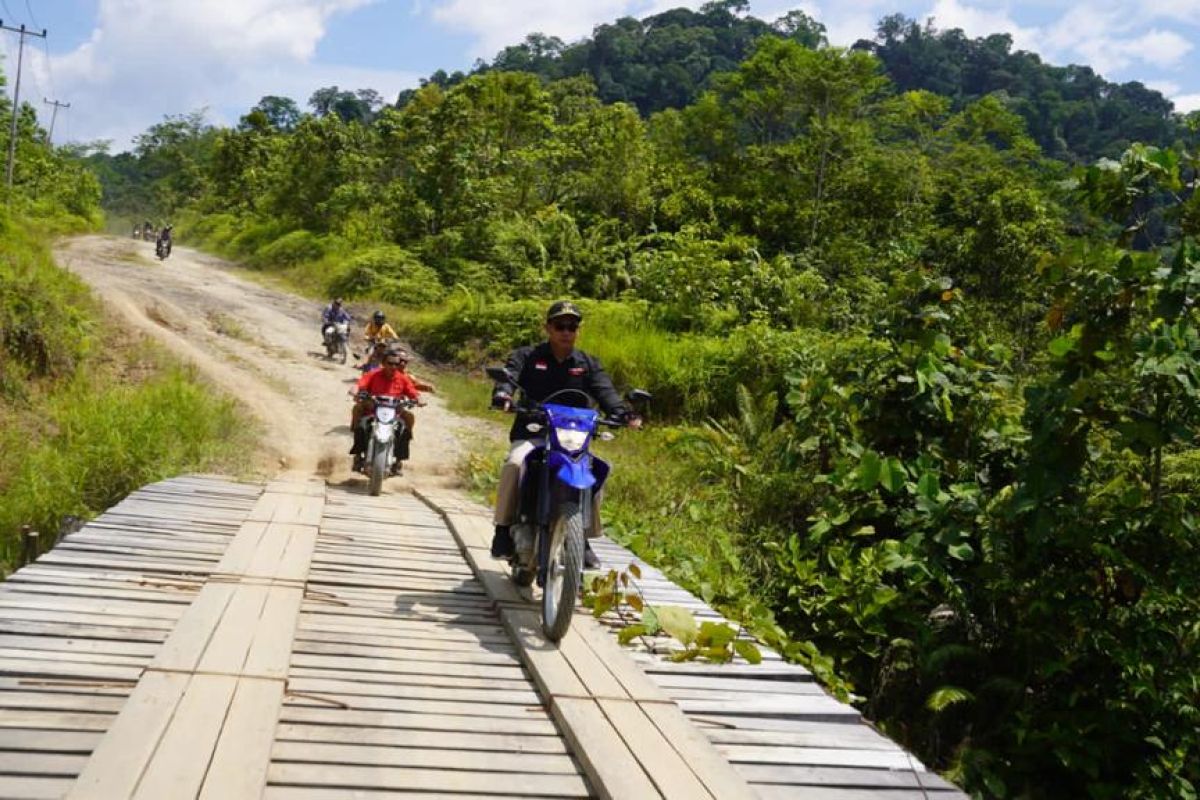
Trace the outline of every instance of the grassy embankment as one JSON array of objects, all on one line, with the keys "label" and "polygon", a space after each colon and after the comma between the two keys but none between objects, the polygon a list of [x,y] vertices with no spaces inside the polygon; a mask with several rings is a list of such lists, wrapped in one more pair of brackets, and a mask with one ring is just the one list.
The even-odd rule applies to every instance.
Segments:
[{"label": "grassy embankment", "polygon": [[137,487],[176,474],[192,471],[244,472],[248,468],[252,429],[231,400],[220,396],[195,374],[146,341],[126,334],[105,314],[78,279],[54,265],[47,244],[55,236],[88,229],[90,222],[72,217],[10,218],[0,211],[0,574],[15,567],[19,552],[18,532],[24,523],[53,536],[67,515],[85,518],[103,510]]}]

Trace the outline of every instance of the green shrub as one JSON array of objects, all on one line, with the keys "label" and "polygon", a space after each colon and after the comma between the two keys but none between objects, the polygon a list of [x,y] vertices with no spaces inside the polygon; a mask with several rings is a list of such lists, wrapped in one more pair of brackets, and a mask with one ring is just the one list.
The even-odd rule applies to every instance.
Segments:
[{"label": "green shrub", "polygon": [[322,258],[326,252],[325,238],[306,230],[294,230],[259,248],[250,259],[251,264],[259,268],[293,267],[305,262],[316,261]]},{"label": "green shrub", "polygon": [[444,296],[444,290],[435,271],[420,261],[410,251],[394,246],[382,246],[367,250],[351,258],[345,267],[329,284],[329,294],[351,297],[374,297],[396,305],[409,306],[422,306],[438,302]]}]

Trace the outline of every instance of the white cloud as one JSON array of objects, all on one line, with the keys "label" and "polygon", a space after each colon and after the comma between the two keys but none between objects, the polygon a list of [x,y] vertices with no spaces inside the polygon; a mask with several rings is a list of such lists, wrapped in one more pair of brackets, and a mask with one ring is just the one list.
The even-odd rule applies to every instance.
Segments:
[{"label": "white cloud", "polygon": [[969,37],[983,37],[997,33],[1007,33],[1011,35],[1017,49],[1034,49],[1037,45],[1037,31],[1017,24],[1006,11],[996,11],[984,8],[970,6],[957,0],[937,0],[925,16],[934,18],[935,26],[941,30],[960,29]]},{"label": "white cloud", "polygon": [[1167,97],[1175,96],[1183,89],[1178,83],[1166,80],[1157,80],[1155,81],[1147,81],[1143,84],[1148,88],[1157,91]]},{"label": "white cloud", "polygon": [[471,55],[490,59],[505,47],[522,41],[528,34],[537,32],[571,41],[590,34],[594,26],[630,14],[640,15],[646,4],[629,0],[574,0],[570,2],[548,3],[543,0],[509,0],[505,3],[494,0],[447,0],[434,6],[430,12],[434,20],[453,30],[469,34],[475,38]]},{"label": "white cloud", "polygon": [[48,68],[44,51],[27,47],[25,68],[40,86],[48,86],[52,77],[56,93],[72,100],[70,129],[89,139],[110,138],[118,149],[127,146],[132,136],[167,116],[209,107],[213,121],[231,122],[265,94],[290,95],[302,105],[312,91],[321,86],[335,84],[350,88],[374,88],[387,97],[416,82],[417,75],[314,63],[314,54],[331,18],[371,4],[372,0],[99,0],[96,26],[88,40],[69,53],[53,56]]},{"label": "white cloud", "polygon": [[1171,98],[1177,112],[1186,114],[1195,111],[1200,110],[1200,93],[1194,93],[1190,94],[1178,95]]},{"label": "white cloud", "polygon": [[1073,50],[1083,57],[1083,61],[1100,73],[1105,74],[1125,68],[1138,61],[1164,69],[1175,68],[1194,47],[1190,42],[1175,32],[1155,29],[1126,39],[1103,36],[1081,41],[1074,45]]}]

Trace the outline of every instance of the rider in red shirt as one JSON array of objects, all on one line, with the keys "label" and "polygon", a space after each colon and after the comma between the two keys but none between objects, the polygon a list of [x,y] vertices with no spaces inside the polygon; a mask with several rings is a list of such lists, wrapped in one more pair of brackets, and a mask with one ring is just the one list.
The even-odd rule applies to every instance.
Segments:
[{"label": "rider in red shirt", "polygon": [[[433,390],[433,386],[416,380],[404,371],[408,361],[406,352],[394,347],[387,352],[380,368],[364,374],[359,378],[354,391],[356,395],[364,392],[372,396],[379,395],[412,399],[419,402],[420,398],[418,389]],[[362,468],[370,426],[370,417],[363,412],[353,425],[354,443],[351,453],[355,456],[353,469],[358,470]],[[405,409],[398,409],[398,414],[405,422],[404,432],[395,439],[396,472],[401,463],[409,458],[409,447],[415,420],[413,414]],[[362,411],[368,411],[372,408],[369,399]]]}]

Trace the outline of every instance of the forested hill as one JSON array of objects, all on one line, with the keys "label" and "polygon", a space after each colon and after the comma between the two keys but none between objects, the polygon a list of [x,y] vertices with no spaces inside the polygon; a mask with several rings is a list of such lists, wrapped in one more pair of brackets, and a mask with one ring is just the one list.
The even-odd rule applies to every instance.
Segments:
[{"label": "forested hill", "polygon": [[[1166,146],[1173,142],[1177,128],[1170,100],[1139,82],[1109,83],[1087,66],[1051,66],[1031,52],[1013,50],[1012,38],[1005,33],[970,39],[960,29],[942,31],[895,14],[880,21],[875,40],[860,40],[854,47],[876,54],[897,91],[923,89],[952,98],[956,110],[990,93],[1004,92],[1010,108],[1024,118],[1030,134],[1048,156],[1075,163],[1118,156],[1134,141]],[[695,11],[679,8],[637,20],[629,16],[595,28],[592,37],[568,44],[555,37],[533,34],[520,44],[505,48],[490,64],[479,64],[475,70],[528,71],[550,80],[589,74],[603,102],[629,101],[644,115],[689,105],[709,86],[712,75],[730,71],[753,52],[756,42],[764,36],[783,37],[814,48],[825,42],[825,26],[796,10],[770,23],[742,13],[748,5],[742,0],[716,0]],[[428,80],[445,88],[460,82],[466,75],[437,71]],[[400,106],[415,96],[412,91],[401,94]]]}]

